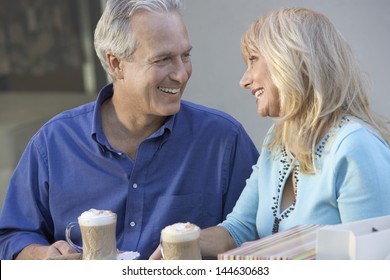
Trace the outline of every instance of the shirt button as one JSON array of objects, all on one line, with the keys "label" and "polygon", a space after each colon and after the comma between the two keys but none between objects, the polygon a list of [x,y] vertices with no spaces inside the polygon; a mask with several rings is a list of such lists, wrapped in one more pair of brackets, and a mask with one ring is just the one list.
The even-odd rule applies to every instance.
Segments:
[{"label": "shirt button", "polygon": [[130,226],[133,227],[137,224],[133,221],[131,223],[130,221]]},{"label": "shirt button", "polygon": [[132,187],[135,189],[139,187],[138,186],[135,182]]}]

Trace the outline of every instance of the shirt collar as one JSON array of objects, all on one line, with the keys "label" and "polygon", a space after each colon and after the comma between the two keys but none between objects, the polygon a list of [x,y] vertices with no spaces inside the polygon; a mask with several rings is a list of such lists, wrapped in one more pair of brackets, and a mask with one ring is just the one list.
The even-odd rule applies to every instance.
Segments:
[{"label": "shirt collar", "polygon": [[[104,147],[108,147],[110,146],[106,137],[103,132],[101,116],[101,109],[103,102],[112,97],[114,93],[113,88],[113,84],[111,83],[101,89],[96,100],[93,116],[92,128],[91,135],[94,140],[100,145]],[[149,138],[153,138],[163,136],[165,132],[169,132],[166,137],[172,132],[174,125],[176,114],[168,117],[162,127],[152,134]]]},{"label": "shirt collar", "polygon": [[95,105],[93,116],[92,128],[91,135],[94,140],[99,144],[108,147],[109,145],[108,141],[104,134],[102,126],[101,113],[101,109],[103,102],[112,97],[113,93],[113,84],[108,84],[101,89],[98,95],[96,100]]}]

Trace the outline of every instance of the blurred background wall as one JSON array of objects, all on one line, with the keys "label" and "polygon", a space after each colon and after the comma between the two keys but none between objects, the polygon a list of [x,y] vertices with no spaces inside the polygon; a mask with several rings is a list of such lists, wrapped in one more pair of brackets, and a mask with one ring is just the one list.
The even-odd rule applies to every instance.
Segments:
[{"label": "blurred background wall", "polygon": [[[104,0],[0,0],[0,206],[12,172],[27,142],[39,127],[56,113],[94,99],[100,87],[106,83],[105,76],[95,55],[93,47],[93,33]],[[249,92],[239,87],[239,81],[245,69],[240,53],[239,42],[242,34],[253,20],[271,10],[289,6],[300,6],[314,9],[327,15],[349,42],[363,68],[371,76],[373,93],[371,97],[372,108],[380,114],[390,119],[390,99],[387,83],[390,78],[390,1],[385,0],[197,0],[183,0],[183,14],[193,46],[192,58],[193,64],[193,74],[184,96],[188,100],[226,111],[238,119],[244,126],[259,149],[272,120],[260,118],[256,113],[255,99]]]},{"label": "blurred background wall", "polygon": [[54,93],[59,92],[96,94],[96,89],[105,82],[105,76],[95,55],[93,47],[93,30],[101,13],[101,2],[94,0],[36,0],[32,1],[22,0],[1,0],[0,5],[0,93],[15,92],[23,92],[38,93],[47,92]]}]

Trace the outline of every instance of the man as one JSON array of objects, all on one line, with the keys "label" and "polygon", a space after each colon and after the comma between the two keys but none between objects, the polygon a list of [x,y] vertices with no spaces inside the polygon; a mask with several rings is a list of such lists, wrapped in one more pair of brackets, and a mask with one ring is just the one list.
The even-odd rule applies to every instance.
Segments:
[{"label": "man", "polygon": [[[119,250],[140,252],[142,259],[147,259],[159,243],[161,229],[167,225],[179,222],[192,222],[203,228],[220,223],[232,209],[258,156],[258,152],[241,125],[231,117],[226,114],[181,100],[187,82],[191,75],[192,69],[190,57],[191,45],[180,12],[180,0],[165,0],[133,1],[113,0],[108,2],[95,31],[95,49],[112,83],[102,89],[96,101],[60,114],[45,124],[30,141],[10,182],[9,189],[0,220],[0,251],[2,259],[41,259],[75,253],[64,240],[65,228],[83,212],[91,208],[112,210],[118,215],[117,234],[117,245]],[[73,235],[74,242],[81,244],[81,236]]]}]

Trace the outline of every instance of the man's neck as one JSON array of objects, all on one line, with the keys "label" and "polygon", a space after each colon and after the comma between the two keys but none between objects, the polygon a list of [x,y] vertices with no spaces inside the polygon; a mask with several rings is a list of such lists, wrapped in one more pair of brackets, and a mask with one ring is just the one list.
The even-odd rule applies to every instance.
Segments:
[{"label": "man's neck", "polygon": [[146,115],[136,114],[130,109],[125,110],[119,105],[115,105],[112,98],[104,102],[101,110],[103,130],[109,142],[112,147],[128,154],[134,159],[140,143],[160,128],[163,124],[165,120],[165,117],[145,116]]}]

